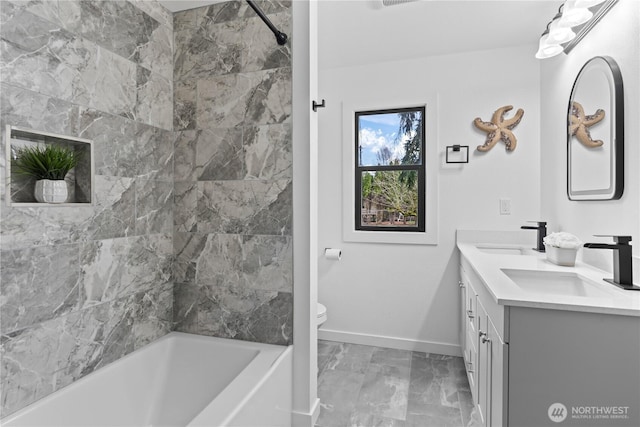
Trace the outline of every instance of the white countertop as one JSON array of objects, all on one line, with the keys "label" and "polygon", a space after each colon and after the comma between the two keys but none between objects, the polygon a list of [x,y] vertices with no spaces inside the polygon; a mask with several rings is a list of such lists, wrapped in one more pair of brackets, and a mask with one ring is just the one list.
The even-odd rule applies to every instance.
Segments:
[{"label": "white countertop", "polygon": [[[483,282],[497,304],[503,305],[613,314],[640,317],[640,291],[629,291],[621,289],[603,280],[603,278],[611,278],[612,274],[578,262],[575,267],[565,267],[556,265],[546,260],[545,254],[529,251],[535,238],[531,231],[483,231],[457,230],[457,247]],[[552,272],[575,273],[593,282],[605,295],[600,297],[559,295],[522,289],[503,273],[502,269],[529,270]],[[526,255],[485,253],[476,246],[510,248],[521,248],[526,251]],[[633,277],[636,284],[639,278]]]}]

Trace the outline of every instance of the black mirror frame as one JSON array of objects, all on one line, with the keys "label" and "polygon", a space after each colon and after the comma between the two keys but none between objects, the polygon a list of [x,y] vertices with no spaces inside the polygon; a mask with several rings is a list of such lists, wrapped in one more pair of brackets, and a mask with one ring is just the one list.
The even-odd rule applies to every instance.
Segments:
[{"label": "black mirror frame", "polygon": [[[608,56],[596,56],[587,61],[580,70],[575,80],[572,88],[567,111],[567,184],[566,188],[568,199],[575,201],[617,200],[622,197],[624,190],[624,97],[622,76],[619,68],[615,60]],[[571,159],[570,146],[572,136],[569,131],[572,104],[577,84],[584,70],[590,63],[597,59],[605,60],[612,74],[614,86],[615,122],[611,124],[615,131],[615,157],[614,164],[615,188],[611,197],[607,198],[576,198],[571,194],[570,185],[570,177]]]}]

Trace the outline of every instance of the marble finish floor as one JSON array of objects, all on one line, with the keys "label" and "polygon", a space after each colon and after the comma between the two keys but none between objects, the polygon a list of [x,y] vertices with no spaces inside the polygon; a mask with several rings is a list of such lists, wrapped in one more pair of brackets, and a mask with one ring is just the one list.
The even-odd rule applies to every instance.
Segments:
[{"label": "marble finish floor", "polygon": [[318,345],[318,394],[322,407],[315,427],[383,427],[476,426],[471,393],[462,358],[418,352],[319,340]]}]

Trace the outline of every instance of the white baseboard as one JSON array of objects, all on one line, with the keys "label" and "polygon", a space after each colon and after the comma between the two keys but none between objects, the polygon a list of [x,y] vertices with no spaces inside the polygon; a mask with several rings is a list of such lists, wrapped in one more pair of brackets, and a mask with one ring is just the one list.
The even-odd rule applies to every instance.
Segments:
[{"label": "white baseboard", "polygon": [[423,352],[428,353],[456,356],[462,356],[461,347],[457,344],[434,342],[376,335],[356,333],[332,330],[324,329],[318,329],[318,338],[324,340],[343,342],[364,345],[374,346]]},{"label": "white baseboard", "polygon": [[310,412],[311,413],[303,413],[295,411],[292,411],[292,427],[311,427],[315,426],[317,420],[319,415],[320,409],[320,401],[317,397]]}]

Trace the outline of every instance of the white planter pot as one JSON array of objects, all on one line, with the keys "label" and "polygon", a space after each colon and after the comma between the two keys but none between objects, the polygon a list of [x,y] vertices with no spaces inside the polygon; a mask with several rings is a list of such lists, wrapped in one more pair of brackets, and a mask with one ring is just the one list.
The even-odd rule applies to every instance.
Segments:
[{"label": "white planter pot", "polygon": [[549,261],[557,265],[564,266],[574,266],[578,249],[576,248],[561,248],[545,245],[545,250],[547,258]]},{"label": "white planter pot", "polygon": [[49,180],[45,179],[36,181],[34,194],[37,201],[43,203],[63,203],[67,201],[68,193],[67,182],[63,180]]}]

